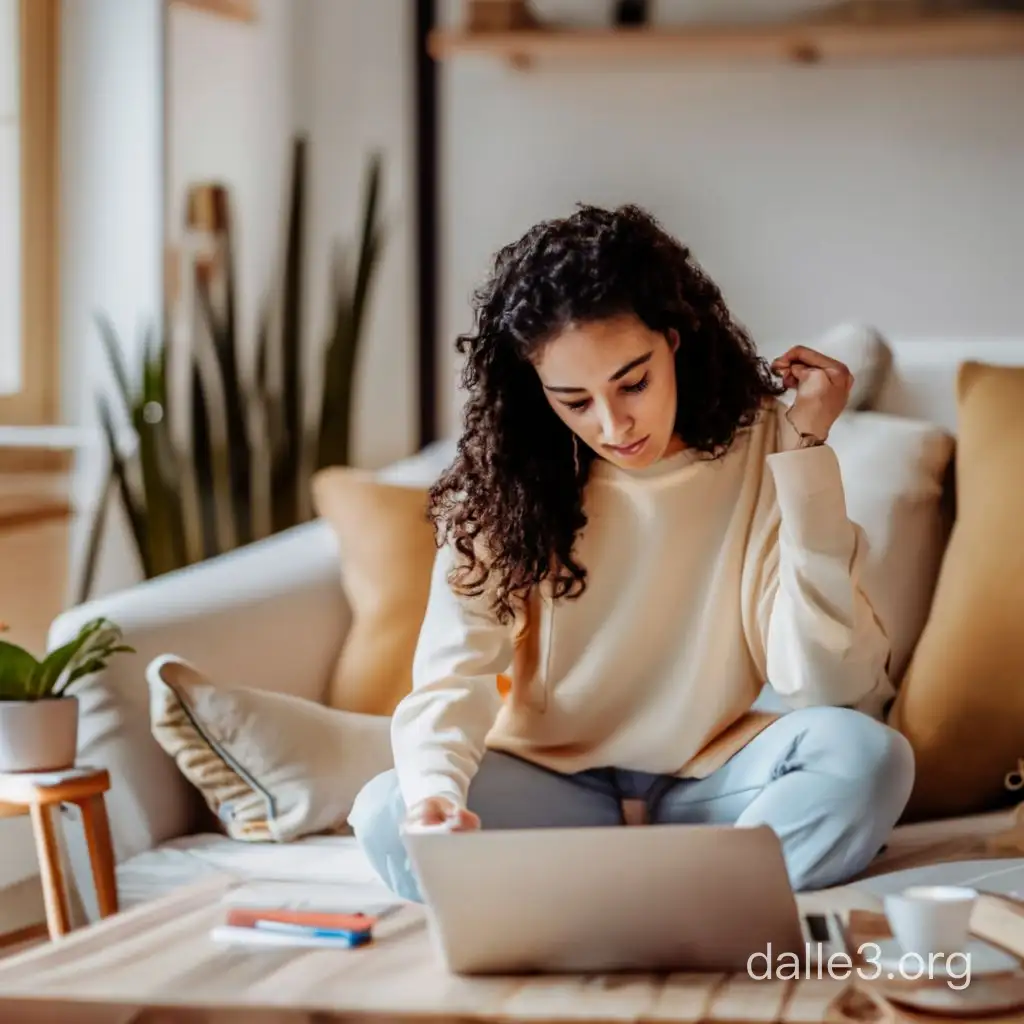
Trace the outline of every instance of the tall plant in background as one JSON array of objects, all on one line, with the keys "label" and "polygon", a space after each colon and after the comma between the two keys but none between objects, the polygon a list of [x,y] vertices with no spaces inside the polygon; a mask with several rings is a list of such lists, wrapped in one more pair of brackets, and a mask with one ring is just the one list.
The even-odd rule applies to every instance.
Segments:
[{"label": "tall plant in background", "polygon": [[220,262],[199,258],[189,267],[196,308],[190,311],[186,401],[176,403],[171,378],[178,354],[169,317],[159,340],[151,330],[144,339],[140,380],[132,382],[115,332],[106,318],[99,319],[100,335],[112,368],[119,408],[101,394],[98,412],[109,455],[110,471],[104,498],[90,536],[79,599],[91,594],[108,501],[119,497],[132,532],[144,574],[150,577],[197,562],[310,519],[310,479],[319,468],[350,462],[351,426],[359,351],[375,273],[384,244],[379,208],[383,164],[378,153],[371,156],[365,176],[359,237],[354,245],[336,247],[332,261],[328,336],[310,359],[303,346],[302,305],[307,142],[301,137],[294,142],[282,284],[275,317],[265,310],[254,338],[254,370],[247,379],[241,368],[232,230],[224,189],[203,189],[207,209],[189,214],[212,226],[219,237]]}]

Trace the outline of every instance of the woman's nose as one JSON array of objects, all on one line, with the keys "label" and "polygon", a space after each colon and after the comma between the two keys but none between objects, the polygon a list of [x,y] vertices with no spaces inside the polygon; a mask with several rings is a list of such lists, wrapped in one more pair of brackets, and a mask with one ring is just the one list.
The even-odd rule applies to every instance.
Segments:
[{"label": "woman's nose", "polygon": [[610,404],[599,409],[602,439],[605,444],[616,446],[626,443],[627,438],[634,425],[633,418],[620,411]]}]

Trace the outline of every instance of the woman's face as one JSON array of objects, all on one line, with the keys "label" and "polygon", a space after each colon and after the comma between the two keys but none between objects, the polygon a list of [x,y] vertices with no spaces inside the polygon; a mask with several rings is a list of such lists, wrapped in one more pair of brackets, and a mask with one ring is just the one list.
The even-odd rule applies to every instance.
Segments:
[{"label": "woman's face", "polygon": [[670,341],[631,314],[568,327],[543,347],[533,361],[549,403],[565,424],[599,455],[622,468],[644,468],[683,446],[674,434],[677,396],[674,356],[679,337],[672,332]]}]

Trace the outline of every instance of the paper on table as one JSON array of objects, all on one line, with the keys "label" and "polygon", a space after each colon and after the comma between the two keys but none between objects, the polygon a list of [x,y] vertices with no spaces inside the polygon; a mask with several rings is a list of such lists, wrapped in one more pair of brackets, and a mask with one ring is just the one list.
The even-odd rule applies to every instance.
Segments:
[{"label": "paper on table", "polygon": [[328,883],[312,883],[277,881],[253,881],[238,885],[225,894],[222,902],[227,906],[231,906],[306,910],[342,914],[362,913],[366,915],[380,918],[404,905],[402,900],[371,900],[359,898],[349,886],[333,886]]}]

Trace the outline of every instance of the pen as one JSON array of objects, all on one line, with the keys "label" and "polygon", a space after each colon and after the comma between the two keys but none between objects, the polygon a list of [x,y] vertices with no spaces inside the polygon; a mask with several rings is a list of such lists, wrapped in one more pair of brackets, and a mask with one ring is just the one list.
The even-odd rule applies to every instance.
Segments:
[{"label": "pen", "polygon": [[274,921],[256,921],[255,926],[259,930],[297,935],[338,940],[354,946],[368,943],[372,936],[370,929],[358,930],[319,928]]}]

